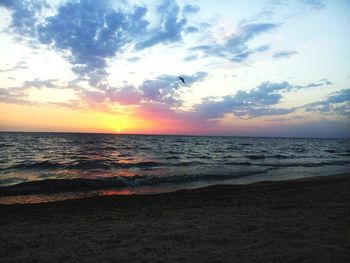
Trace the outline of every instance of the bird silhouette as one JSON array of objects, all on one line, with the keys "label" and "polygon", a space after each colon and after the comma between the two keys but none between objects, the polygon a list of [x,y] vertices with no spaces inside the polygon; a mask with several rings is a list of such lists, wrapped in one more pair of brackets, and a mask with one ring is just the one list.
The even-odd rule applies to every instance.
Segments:
[{"label": "bird silhouette", "polygon": [[185,84],[186,83],[183,77],[179,76],[178,78]]}]

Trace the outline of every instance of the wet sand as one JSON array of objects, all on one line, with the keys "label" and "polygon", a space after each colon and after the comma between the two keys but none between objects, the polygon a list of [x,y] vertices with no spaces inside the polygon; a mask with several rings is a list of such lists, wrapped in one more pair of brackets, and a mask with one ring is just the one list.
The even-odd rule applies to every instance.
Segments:
[{"label": "wet sand", "polygon": [[295,181],[258,183],[249,185],[227,186],[215,186],[194,190],[189,190],[163,194],[126,196],[108,196],[39,204],[0,206],[0,262],[350,262],[350,175],[322,177]]}]

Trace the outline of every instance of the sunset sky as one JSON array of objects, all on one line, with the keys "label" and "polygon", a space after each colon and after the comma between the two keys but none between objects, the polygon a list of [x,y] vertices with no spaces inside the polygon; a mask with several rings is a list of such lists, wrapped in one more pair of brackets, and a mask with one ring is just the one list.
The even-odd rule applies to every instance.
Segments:
[{"label": "sunset sky", "polygon": [[[350,0],[296,0],[292,1],[276,0],[259,1],[205,0],[162,0],[146,1],[112,0],[92,1],[50,0],[46,1],[24,0],[0,0],[0,131],[42,131],[173,134],[322,137],[350,137]],[[180,82],[178,76],[184,77],[185,83]]]}]

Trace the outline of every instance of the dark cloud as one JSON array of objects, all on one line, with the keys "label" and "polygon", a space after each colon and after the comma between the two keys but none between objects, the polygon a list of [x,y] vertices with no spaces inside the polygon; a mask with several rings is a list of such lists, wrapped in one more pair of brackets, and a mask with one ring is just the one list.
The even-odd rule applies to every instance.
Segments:
[{"label": "dark cloud", "polygon": [[225,43],[221,45],[217,44],[196,46],[190,49],[196,51],[200,50],[207,55],[211,56],[215,56],[225,58],[235,62],[241,62],[248,58],[252,54],[265,51],[269,49],[269,45],[263,45],[259,47],[255,48],[249,48],[248,45],[249,42],[256,37],[261,34],[272,30],[278,27],[280,25],[273,23],[251,23],[247,24],[241,24],[236,31],[237,33],[231,35]]},{"label": "dark cloud", "polygon": [[298,52],[291,50],[287,50],[283,51],[275,52],[273,55],[274,58],[288,58],[290,57],[298,54]]}]

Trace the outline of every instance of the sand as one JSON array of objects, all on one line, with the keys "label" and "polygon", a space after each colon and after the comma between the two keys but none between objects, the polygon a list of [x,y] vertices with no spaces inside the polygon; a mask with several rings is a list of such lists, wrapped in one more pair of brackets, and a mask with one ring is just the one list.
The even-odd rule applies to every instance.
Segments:
[{"label": "sand", "polygon": [[179,191],[172,193],[152,195],[118,196],[109,196],[40,204],[0,206],[0,262],[350,262],[350,175],[341,175],[293,181],[260,183],[237,186],[214,186],[196,190]]}]

